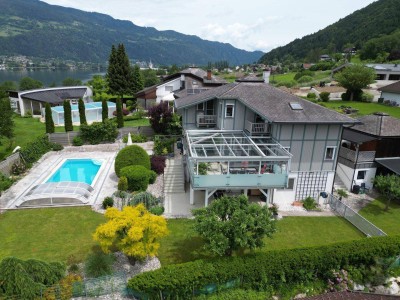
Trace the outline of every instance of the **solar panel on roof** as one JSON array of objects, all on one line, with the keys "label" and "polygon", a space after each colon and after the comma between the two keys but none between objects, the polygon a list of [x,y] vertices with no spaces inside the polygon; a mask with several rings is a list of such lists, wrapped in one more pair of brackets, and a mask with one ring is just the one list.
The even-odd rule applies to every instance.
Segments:
[{"label": "solar panel on roof", "polygon": [[300,103],[296,102],[291,102],[290,105],[293,110],[303,110],[303,108]]}]

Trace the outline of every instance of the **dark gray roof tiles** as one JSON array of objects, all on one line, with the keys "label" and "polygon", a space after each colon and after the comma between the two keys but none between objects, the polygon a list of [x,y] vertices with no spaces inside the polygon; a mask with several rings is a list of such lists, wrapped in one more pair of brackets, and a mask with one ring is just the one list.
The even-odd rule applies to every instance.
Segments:
[{"label": "dark gray roof tiles", "polygon": [[[247,106],[270,121],[277,123],[342,123],[355,124],[357,121],[349,117],[323,107],[319,105],[303,99],[262,82],[237,82],[228,84],[197,95],[188,96],[175,100],[175,104],[178,109],[181,108],[191,106],[198,103],[215,98],[232,99],[236,99],[242,102]],[[300,105],[302,109],[292,109],[291,103],[299,103],[295,107]]]},{"label": "dark gray roof tiles", "polygon": [[377,90],[384,92],[392,93],[396,93],[400,94],[400,81],[393,83],[389,85],[380,88]]},{"label": "dark gray roof tiles", "polygon": [[21,95],[22,98],[48,103],[52,104],[56,104],[61,103],[66,99],[78,99],[83,97],[87,90],[87,87],[72,87],[74,88],[58,89],[53,89],[43,90],[28,92],[23,92]]},{"label": "dark gray roof tiles", "polygon": [[400,119],[395,118],[383,113],[376,113],[378,114],[369,115],[358,118],[361,124],[353,126],[351,129],[376,136],[387,137],[400,136]]}]

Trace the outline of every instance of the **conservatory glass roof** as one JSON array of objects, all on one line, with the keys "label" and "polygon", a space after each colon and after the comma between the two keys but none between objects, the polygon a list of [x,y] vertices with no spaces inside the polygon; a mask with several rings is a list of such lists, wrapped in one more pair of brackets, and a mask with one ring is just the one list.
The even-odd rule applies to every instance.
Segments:
[{"label": "conservatory glass roof", "polygon": [[196,158],[245,158],[274,158],[281,159],[283,158],[290,159],[292,155],[278,143],[269,137],[251,137],[247,135],[242,131],[194,130],[188,130],[186,133],[186,138],[191,157]]}]

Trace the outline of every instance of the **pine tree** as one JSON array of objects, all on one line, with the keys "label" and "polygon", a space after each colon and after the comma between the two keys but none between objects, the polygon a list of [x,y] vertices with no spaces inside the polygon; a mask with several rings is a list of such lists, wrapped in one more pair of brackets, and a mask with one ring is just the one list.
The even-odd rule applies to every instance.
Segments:
[{"label": "pine tree", "polygon": [[85,105],[82,99],[79,99],[78,104],[79,114],[80,120],[80,124],[83,125],[87,125],[87,123],[85,111]]},{"label": "pine tree", "polygon": [[124,127],[124,122],[122,108],[122,104],[121,99],[117,99],[116,104],[117,122],[117,127],[120,128]]},{"label": "pine tree", "polygon": [[72,115],[71,110],[71,106],[70,101],[66,100],[65,100],[63,104],[64,112],[64,124],[65,130],[66,132],[71,131],[73,131]]},{"label": "pine tree", "polygon": [[130,63],[129,59],[127,55],[123,44],[119,44],[117,50],[114,45],[112,46],[107,73],[107,77],[109,88],[111,94],[120,96],[121,99],[123,99],[124,94],[131,94],[132,92],[133,73],[131,70]]},{"label": "pine tree", "polygon": [[102,101],[102,120],[104,123],[107,118],[108,120],[108,105],[106,100],[104,98]]},{"label": "pine tree", "polygon": [[140,69],[138,65],[136,65],[132,68],[133,76],[133,82],[132,91],[134,96],[137,92],[138,92],[144,88],[144,80],[142,75],[140,71]]},{"label": "pine tree", "polygon": [[45,108],[45,119],[46,129],[46,133],[54,133],[55,129],[54,126],[54,122],[52,116],[51,107],[49,103],[46,103]]}]

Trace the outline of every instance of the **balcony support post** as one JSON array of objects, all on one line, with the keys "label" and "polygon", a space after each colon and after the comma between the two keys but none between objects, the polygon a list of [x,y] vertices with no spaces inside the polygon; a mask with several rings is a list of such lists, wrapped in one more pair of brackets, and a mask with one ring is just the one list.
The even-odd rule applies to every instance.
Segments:
[{"label": "balcony support post", "polygon": [[190,195],[189,199],[190,197],[190,204],[193,205],[194,205],[194,191],[191,185],[190,186],[189,195]]}]

